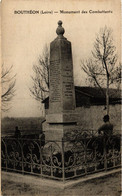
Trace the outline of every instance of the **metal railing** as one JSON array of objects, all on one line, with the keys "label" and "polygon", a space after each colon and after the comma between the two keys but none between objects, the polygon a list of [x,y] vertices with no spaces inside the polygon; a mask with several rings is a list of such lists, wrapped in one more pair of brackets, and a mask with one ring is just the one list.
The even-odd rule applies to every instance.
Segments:
[{"label": "metal railing", "polygon": [[120,167],[121,163],[120,146],[120,135],[114,135],[106,137],[102,136],[97,136],[93,134],[88,135],[86,131],[83,134],[79,135],[75,138],[68,138],[61,141],[42,141],[39,139],[33,139],[15,138],[5,137],[1,139],[1,162],[2,170],[22,173],[23,174],[27,174],[38,175],[43,177],[47,177],[52,179],[56,179],[64,181],[70,179],[81,176],[87,175],[92,173],[104,171],[115,168]]}]

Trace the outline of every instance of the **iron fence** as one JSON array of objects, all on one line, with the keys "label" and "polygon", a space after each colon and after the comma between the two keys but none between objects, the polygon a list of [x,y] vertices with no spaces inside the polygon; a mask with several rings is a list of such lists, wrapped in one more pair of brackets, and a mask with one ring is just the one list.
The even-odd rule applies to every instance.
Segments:
[{"label": "iron fence", "polygon": [[44,177],[47,177],[53,179],[63,180],[63,181],[77,177],[86,175],[97,172],[104,171],[118,167],[120,167],[121,163],[120,146],[120,135],[114,135],[106,137],[102,136],[98,136],[84,132],[84,134],[78,135],[74,138],[65,138],[61,141],[42,141],[39,139],[33,139],[15,138],[5,137],[1,139],[1,161],[2,169],[6,171],[19,172],[17,173],[37,175]]}]

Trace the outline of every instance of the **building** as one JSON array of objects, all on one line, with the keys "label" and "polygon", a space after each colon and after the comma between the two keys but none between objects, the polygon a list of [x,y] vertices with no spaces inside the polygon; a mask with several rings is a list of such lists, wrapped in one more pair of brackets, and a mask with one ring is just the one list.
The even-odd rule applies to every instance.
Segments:
[{"label": "building", "polygon": [[[83,129],[90,129],[97,130],[102,123],[103,123],[102,120],[103,117],[106,113],[106,98],[105,96],[98,87],[76,86],[75,87],[75,94],[76,106],[76,110],[75,112],[79,114],[78,123]],[[115,132],[116,131],[120,131],[121,129],[121,104],[122,100],[121,95],[121,91],[116,89],[109,89],[110,99],[109,97],[110,109],[110,120],[114,125]],[[48,112],[49,104],[49,97],[48,97],[41,103],[44,103],[45,110],[45,114],[49,113]],[[106,90],[104,87],[103,91],[106,92]]]}]

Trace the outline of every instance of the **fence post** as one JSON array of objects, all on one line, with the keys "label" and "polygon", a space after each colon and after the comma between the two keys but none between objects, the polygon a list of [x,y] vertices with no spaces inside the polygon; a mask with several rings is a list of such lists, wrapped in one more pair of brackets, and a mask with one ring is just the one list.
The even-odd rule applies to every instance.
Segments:
[{"label": "fence post", "polygon": [[52,155],[53,157],[53,153],[52,149],[53,151],[52,147],[52,143],[51,145],[51,158],[50,156],[51,162],[51,177],[53,177],[53,160]]},{"label": "fence post", "polygon": [[106,139],[104,135],[103,137],[103,146],[104,160],[104,167],[106,172],[107,170],[107,161],[106,152],[107,154],[106,147]]},{"label": "fence post", "polygon": [[43,170],[42,163],[42,143],[41,138],[39,142],[39,147],[40,159],[40,174],[42,175],[43,172],[41,171]]},{"label": "fence post", "polygon": [[22,160],[22,174],[24,174],[24,158],[23,147],[23,143],[24,143],[21,137],[21,148]]},{"label": "fence post", "polygon": [[[6,163],[6,172],[7,170],[8,166],[7,168],[8,164],[8,160],[7,149],[7,144],[6,146],[7,143],[5,138],[5,151]],[[3,139],[3,141],[4,141],[4,140]]]},{"label": "fence post", "polygon": [[86,137],[84,137],[84,157],[85,161],[84,159],[85,165],[84,164],[85,167],[85,173],[87,176],[87,149],[88,147],[87,146]]},{"label": "fence post", "polygon": [[64,183],[65,181],[65,171],[64,160],[65,162],[64,157],[64,141],[62,137],[62,178]]}]

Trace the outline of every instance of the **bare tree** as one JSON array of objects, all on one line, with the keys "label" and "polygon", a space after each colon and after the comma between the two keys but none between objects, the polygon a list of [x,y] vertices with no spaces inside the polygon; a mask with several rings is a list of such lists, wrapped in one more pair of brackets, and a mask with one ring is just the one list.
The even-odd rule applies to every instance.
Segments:
[{"label": "bare tree", "polygon": [[13,75],[12,72],[13,66],[12,66],[9,68],[5,68],[4,64],[3,66],[2,64],[1,80],[2,92],[1,97],[2,107],[2,111],[6,111],[5,112],[9,110],[10,108],[10,103],[12,99],[15,94],[15,88],[16,78],[15,80],[16,75]]},{"label": "bare tree", "polygon": [[39,58],[38,63],[37,65],[33,65],[34,76],[31,76],[33,84],[31,88],[30,87],[30,91],[33,97],[38,101],[43,101],[49,94],[49,61],[50,63],[49,54],[49,50],[47,46],[47,44],[44,48],[43,53]]},{"label": "bare tree", "polygon": [[[112,34],[112,30],[107,28],[106,25],[104,28],[100,29],[100,31],[98,35],[96,36],[96,40],[95,40],[92,52],[92,57],[87,60],[83,61],[81,61],[81,66],[83,70],[87,75],[90,83],[94,85],[94,86],[98,86],[103,94],[106,98],[107,115],[108,113],[109,115],[109,89],[110,85],[120,85],[121,77],[121,67],[120,63],[117,67],[117,58],[116,49],[113,42]],[[103,88],[104,87],[106,87],[106,93],[104,93]]]}]

